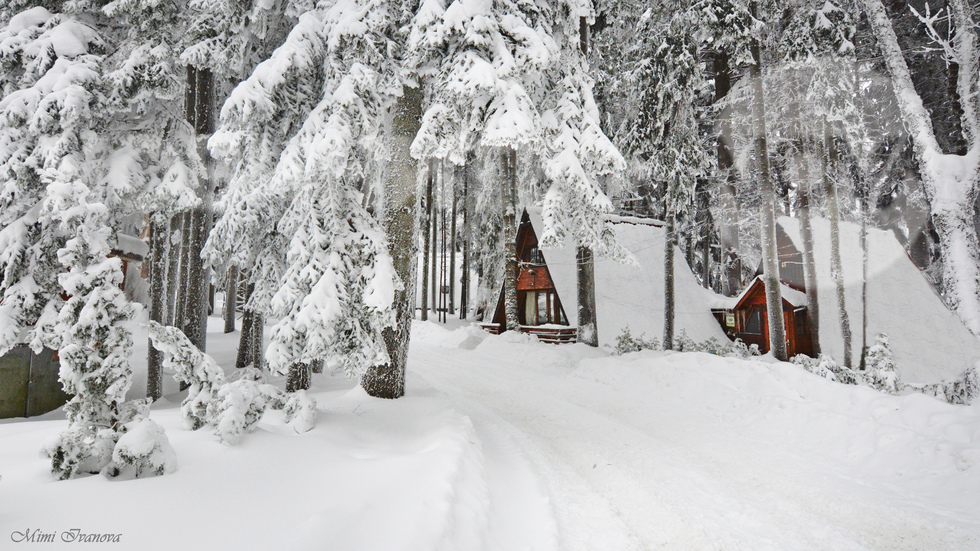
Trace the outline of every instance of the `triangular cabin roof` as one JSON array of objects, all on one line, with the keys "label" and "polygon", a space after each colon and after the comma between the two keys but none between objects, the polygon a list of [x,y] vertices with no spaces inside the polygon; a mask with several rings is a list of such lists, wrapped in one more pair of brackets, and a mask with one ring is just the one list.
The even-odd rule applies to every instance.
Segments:
[{"label": "triangular cabin roof", "polygon": [[[870,228],[867,235],[869,248],[868,271],[868,345],[873,346],[877,333],[886,333],[902,379],[907,382],[930,383],[958,375],[980,359],[980,342],[945,304],[891,232]],[[814,254],[819,297],[821,351],[832,356],[838,361],[843,361],[843,340],[838,319],[836,287],[830,271],[830,222],[825,219],[812,219]],[[860,356],[862,311],[862,251],[860,245],[860,225],[840,222],[842,269],[845,287],[845,302],[852,330],[852,365],[858,365]],[[799,220],[783,216],[777,222],[797,250],[802,250]]]},{"label": "triangular cabin roof", "polygon": [[[662,340],[664,319],[664,247],[667,238],[661,221],[631,217],[607,216],[618,242],[634,255],[636,265],[622,264],[606,258],[595,258],[595,277],[599,343],[612,345],[627,326],[634,336],[644,335]],[[701,287],[688,266],[679,248],[675,248],[675,336],[684,330],[690,338],[700,342],[713,338],[725,343],[727,339],[711,312],[711,308],[729,306],[732,300]],[[562,302],[570,325],[577,326],[577,294],[576,249],[573,243],[567,242],[562,247],[542,249],[554,286]],[[540,237],[544,229],[541,208],[526,208],[533,231]]]}]

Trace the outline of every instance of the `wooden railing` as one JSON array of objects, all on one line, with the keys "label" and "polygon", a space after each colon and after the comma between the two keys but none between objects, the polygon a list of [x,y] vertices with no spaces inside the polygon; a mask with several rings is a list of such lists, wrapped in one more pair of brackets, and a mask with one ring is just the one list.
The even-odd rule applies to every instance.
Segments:
[{"label": "wooden railing", "polygon": [[[559,327],[553,326],[520,326],[520,331],[529,334],[533,334],[542,342],[553,344],[575,343],[577,339],[577,327],[561,326]],[[479,326],[486,331],[495,335],[500,334],[501,330],[501,324],[493,323],[480,323]]]}]

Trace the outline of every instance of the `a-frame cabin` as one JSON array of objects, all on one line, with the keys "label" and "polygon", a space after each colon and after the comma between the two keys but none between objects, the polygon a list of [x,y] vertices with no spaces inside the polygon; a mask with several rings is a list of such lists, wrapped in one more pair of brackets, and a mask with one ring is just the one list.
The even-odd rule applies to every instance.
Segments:
[{"label": "a-frame cabin", "polygon": [[[762,278],[758,275],[738,298],[734,307],[729,309],[715,308],[712,312],[730,338],[739,338],[747,345],[757,345],[761,353],[769,352],[769,334],[765,287]],[[782,307],[786,336],[787,354],[791,357],[799,354],[814,355],[807,319],[806,297],[803,292],[781,281]]]},{"label": "a-frame cabin", "polygon": [[[575,342],[578,328],[569,326],[569,321],[555,286],[543,252],[538,247],[538,239],[527,211],[524,209],[516,238],[518,263],[517,286],[518,318],[521,332],[534,334],[542,341],[552,343]],[[501,290],[491,323],[481,324],[483,328],[496,335],[506,329],[503,288]]]}]

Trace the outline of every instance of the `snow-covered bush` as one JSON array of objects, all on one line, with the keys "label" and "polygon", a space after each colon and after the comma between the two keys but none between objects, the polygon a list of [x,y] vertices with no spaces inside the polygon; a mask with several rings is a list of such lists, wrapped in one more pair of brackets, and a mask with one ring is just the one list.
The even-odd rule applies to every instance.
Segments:
[{"label": "snow-covered bush", "polygon": [[316,410],[316,400],[307,394],[305,390],[300,390],[290,395],[284,409],[285,417],[285,422],[294,428],[297,433],[302,433],[310,431],[315,426]]},{"label": "snow-covered bush", "polygon": [[795,356],[791,359],[791,363],[801,366],[807,371],[814,374],[829,380],[845,384],[854,385],[858,384],[862,379],[857,373],[846,367],[837,364],[832,357],[822,354],[818,359],[812,358],[804,354],[800,354]]},{"label": "snow-covered bush", "polygon": [[197,349],[177,327],[165,326],[149,321],[149,335],[154,347],[164,353],[163,366],[165,370],[173,370],[175,379],[179,382],[189,385],[188,394],[182,403],[181,411],[185,423],[191,430],[197,430],[208,422],[208,406],[214,399],[219,387],[225,384],[224,372],[211,357]]},{"label": "snow-covered bush", "polygon": [[218,389],[214,398],[207,406],[207,422],[214,427],[215,433],[221,442],[233,445],[239,443],[244,433],[251,431],[269,406],[278,406],[283,402],[281,394],[274,386],[247,378],[240,379],[223,385]]},{"label": "snow-covered bush", "polygon": [[980,395],[980,363],[977,363],[959,377],[949,380],[943,381],[936,385],[932,390],[934,395],[945,400],[951,404],[971,405]]},{"label": "snow-covered bush", "polygon": [[867,371],[864,375],[865,382],[871,387],[890,394],[897,394],[903,389],[889,345],[888,336],[882,333],[876,336],[876,342],[868,351],[865,363]]},{"label": "snow-covered bush", "polygon": [[645,334],[641,334],[638,338],[633,336],[628,326],[626,326],[617,338],[614,350],[614,354],[619,355],[635,352],[642,350],[662,350],[660,343],[656,338],[649,340],[644,339]]},{"label": "snow-covered bush", "polygon": [[156,476],[173,472],[177,466],[176,455],[162,427],[151,419],[143,418],[131,422],[125,425],[125,433],[119,439],[112,453],[112,463],[103,471],[110,476],[131,476],[135,478],[146,476]]}]

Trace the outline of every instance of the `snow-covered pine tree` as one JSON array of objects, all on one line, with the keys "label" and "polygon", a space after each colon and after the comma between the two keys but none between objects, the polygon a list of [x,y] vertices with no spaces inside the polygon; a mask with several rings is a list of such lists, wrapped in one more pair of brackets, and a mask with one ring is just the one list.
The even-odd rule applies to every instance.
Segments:
[{"label": "snow-covered pine tree", "polygon": [[0,75],[0,182],[0,246],[3,263],[0,350],[6,351],[15,343],[21,330],[33,325],[32,347],[38,351],[43,346],[59,350],[61,361],[60,380],[72,398],[65,407],[70,427],[46,449],[54,473],[62,479],[100,470],[110,462],[115,443],[138,408],[123,401],[131,383],[130,354],[132,337],[124,325],[136,311],[121,292],[121,261],[109,256],[121,219],[130,214],[142,187],[151,178],[138,150],[126,140],[129,118],[111,99],[113,84],[106,74],[108,45],[96,29],[112,30],[101,13],[90,11],[84,6],[70,6],[71,13],[54,14],[39,6],[14,15],[0,32],[2,71]]},{"label": "snow-covered pine tree", "polygon": [[672,349],[674,342],[673,327],[674,309],[673,292],[674,248],[676,244],[676,219],[691,205],[697,180],[711,170],[711,162],[707,141],[699,134],[696,102],[698,93],[706,84],[700,67],[698,45],[695,34],[697,12],[692,4],[687,4],[662,27],[649,16],[641,20],[643,40],[636,46],[630,84],[639,91],[634,97],[636,118],[631,118],[616,135],[624,151],[641,160],[653,182],[664,190],[667,239],[664,250],[665,284],[665,317],[663,343],[664,349]]},{"label": "snow-covered pine tree", "polygon": [[874,345],[869,348],[866,361],[866,370],[865,379],[872,388],[891,394],[897,394],[903,389],[890,348],[887,334],[878,334]]}]

